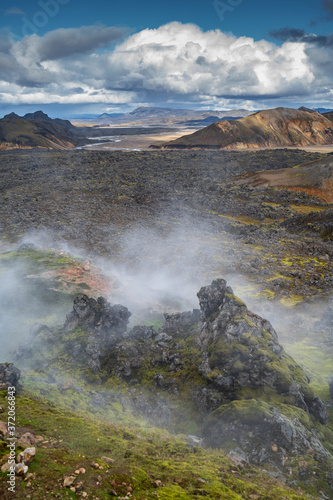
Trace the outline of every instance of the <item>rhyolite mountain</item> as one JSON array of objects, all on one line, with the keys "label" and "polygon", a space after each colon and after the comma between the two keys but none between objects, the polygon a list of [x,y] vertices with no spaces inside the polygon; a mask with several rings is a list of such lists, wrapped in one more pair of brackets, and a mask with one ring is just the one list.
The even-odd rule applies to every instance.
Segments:
[{"label": "rhyolite mountain", "polygon": [[281,108],[260,111],[244,118],[231,121],[225,120],[217,122],[194,133],[166,143],[160,147],[185,149],[198,148],[205,148],[228,149],[274,147],[320,145],[326,145],[333,144],[333,129],[332,122],[326,117],[319,113],[280,107]]},{"label": "rhyolite mountain", "polygon": [[57,119],[53,120],[41,111],[29,114],[24,117],[20,117],[14,113],[10,113],[0,120],[0,150],[41,148],[52,149],[67,149],[83,143],[74,131],[75,127],[71,126],[69,121]]},{"label": "rhyolite mountain", "polygon": [[50,384],[55,384],[67,375],[77,382],[81,379],[95,384],[94,397],[103,406],[113,389],[116,394],[122,383],[121,404],[136,415],[140,415],[152,424],[172,430],[189,433],[194,420],[199,427],[204,445],[233,451],[245,461],[257,463],[272,463],[282,468],[289,453],[302,456],[310,452],[320,461],[332,460],[332,456],[320,439],[317,429],[323,429],[328,419],[326,406],[314,392],[304,371],[284,350],[279,343],[276,331],[268,321],[251,312],[241,300],[235,296],[224,279],[216,279],[208,286],[202,287],[198,293],[200,310],[165,315],[165,324],[157,331],[151,326],[136,326],[127,332],[130,313],[125,306],[111,305],[103,297],[96,300],[85,295],[76,298],[62,328],[49,328],[44,325],[35,325],[31,330],[31,339],[16,352],[15,363],[18,367],[34,371],[39,379],[45,375]]},{"label": "rhyolite mountain", "polygon": [[245,173],[234,178],[234,182],[239,185],[246,185],[253,188],[259,189],[263,189],[267,187],[276,187],[293,191],[304,192],[321,199],[329,203],[333,203],[333,155],[327,155],[325,158],[293,167],[294,168],[283,168],[279,169]]}]

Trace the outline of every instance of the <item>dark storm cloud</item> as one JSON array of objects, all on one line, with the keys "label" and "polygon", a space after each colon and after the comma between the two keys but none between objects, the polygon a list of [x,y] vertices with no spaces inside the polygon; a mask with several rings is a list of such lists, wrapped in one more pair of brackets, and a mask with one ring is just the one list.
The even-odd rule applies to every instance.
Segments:
[{"label": "dark storm cloud", "polygon": [[285,42],[288,41],[298,41],[303,38],[306,34],[304,30],[287,27],[285,27],[278,30],[273,30],[269,32],[269,35],[275,39],[281,41]]},{"label": "dark storm cloud", "polygon": [[40,39],[40,49],[41,61],[46,60],[55,60],[74,55],[87,53],[100,48],[105,48],[112,42],[122,39],[126,33],[126,29],[112,27],[98,26],[84,26],[79,28],[59,29],[48,33]]},{"label": "dark storm cloud", "polygon": [[96,25],[92,26],[84,26],[79,28],[59,29],[50,32],[42,37],[38,38],[38,42],[35,49],[39,52],[39,57],[40,61],[53,60],[57,60],[75,55],[88,53],[99,48],[106,48],[112,42],[120,40],[127,34],[127,30],[121,28]]},{"label": "dark storm cloud", "polygon": [[311,34],[307,34],[304,30],[286,27],[276,30],[270,31],[269,35],[278,40],[284,42],[289,42],[314,44],[320,47],[333,47],[333,35],[332,33],[326,36],[320,35]]}]

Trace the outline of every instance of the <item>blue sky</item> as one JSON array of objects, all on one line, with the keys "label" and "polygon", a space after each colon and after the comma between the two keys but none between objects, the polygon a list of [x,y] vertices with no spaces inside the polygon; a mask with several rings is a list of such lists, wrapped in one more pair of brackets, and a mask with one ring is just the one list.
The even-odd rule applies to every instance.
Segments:
[{"label": "blue sky", "polygon": [[263,0],[217,0],[206,2],[199,0],[170,0],[166,2],[125,0],[121,2],[105,1],[52,0],[24,1],[9,0],[1,9],[0,42],[0,116],[13,109],[21,113],[41,108],[53,115],[63,116],[84,113],[119,112],[130,110],[139,105],[154,105],[203,109],[227,109],[243,107],[254,109],[284,105],[294,107],[301,105],[333,108],[332,76],[333,26],[333,0],[310,1],[305,0],[270,2]]},{"label": "blue sky", "polygon": [[[173,21],[178,21],[182,23],[194,23],[198,25],[204,30],[219,29],[223,31],[230,32],[237,36],[245,35],[255,39],[268,38],[270,30],[277,30],[286,26],[302,29],[319,34],[328,34],[332,29],[332,21],[327,20],[327,11],[324,7],[322,2],[311,0],[280,0],[275,2],[264,0],[236,0],[216,2],[216,7],[214,1],[194,0],[171,0],[165,1],[147,0],[143,2],[130,0],[122,1],[111,1],[95,0],[91,1],[73,0],[62,0],[62,6],[59,1],[47,0],[18,2],[11,0],[1,9],[2,26],[11,29],[17,36],[21,36],[25,18],[32,22],[37,12],[49,10],[53,14],[47,16],[47,21],[43,27],[43,16],[40,17],[41,26],[36,27],[39,35],[61,27],[68,28],[97,23],[102,23],[111,26],[126,26],[135,32],[147,28],[155,28]],[[13,8],[22,11],[22,14],[9,14]],[[45,9],[40,6],[44,3]]]}]

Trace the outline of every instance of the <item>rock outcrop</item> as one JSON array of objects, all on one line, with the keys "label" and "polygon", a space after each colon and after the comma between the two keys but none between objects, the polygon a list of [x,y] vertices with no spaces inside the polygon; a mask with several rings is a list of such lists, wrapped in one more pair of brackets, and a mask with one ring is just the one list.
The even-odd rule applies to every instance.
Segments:
[{"label": "rock outcrop", "polygon": [[104,335],[111,335],[120,336],[125,333],[130,315],[131,315],[127,308],[121,305],[115,305],[111,306],[103,297],[100,297],[96,300],[85,295],[78,297],[74,300],[73,311],[67,315],[66,321],[64,327],[65,330],[72,330],[78,327],[94,333],[98,333]]},{"label": "rock outcrop", "polygon": [[96,300],[84,295],[75,299],[72,312],[68,314],[64,326],[64,331],[70,331],[77,328],[81,329],[90,334],[86,342],[72,344],[72,354],[74,359],[80,356],[84,358],[88,366],[94,374],[100,370],[100,360],[103,355],[122,339],[126,331],[129,318],[131,314],[126,307],[119,305],[115,305],[111,306],[104,298],[100,297]]},{"label": "rock outcrop", "polygon": [[283,464],[290,453],[301,455],[311,450],[322,460],[332,459],[331,454],[327,451],[314,431],[307,429],[298,418],[287,416],[270,404],[256,400],[249,400],[245,401],[236,401],[222,406],[210,414],[203,427],[204,445],[215,448],[232,443],[235,448],[239,447],[245,454],[247,459],[258,464],[269,461]]},{"label": "rock outcrop", "polygon": [[323,424],[327,423],[327,411],[325,406],[309,386],[308,379],[300,366],[296,364],[294,360],[284,352],[278,341],[277,334],[270,323],[266,320],[248,310],[245,304],[237,298],[226,284],[225,280],[217,279],[210,286],[201,288],[198,294],[204,321],[197,339],[197,344],[202,353],[201,374],[222,397],[224,401],[229,401],[260,392],[264,389],[282,400],[298,407],[311,414]]},{"label": "rock outcrop", "polygon": [[0,390],[3,390],[8,388],[9,387],[13,387],[18,388],[18,382],[20,378],[21,374],[20,370],[16,367],[15,367],[13,363],[1,363],[0,366]]},{"label": "rock outcrop", "polygon": [[[38,355],[40,365],[46,370],[60,371],[58,358],[68,360],[60,367],[74,373],[76,369],[91,381],[89,372],[100,385],[107,381],[109,387],[112,380],[121,379],[123,386],[128,387],[127,393],[115,394],[123,408],[141,416],[153,424],[170,429],[186,431],[186,424],[180,417],[186,407],[202,431],[203,443],[211,447],[221,447],[230,450],[240,449],[246,460],[258,463],[269,461],[282,465],[288,453],[302,454],[311,449],[318,459],[327,460],[332,458],[321,442],[316,429],[327,422],[327,407],[314,392],[304,371],[284,350],[279,343],[277,333],[268,321],[251,312],[241,300],[235,296],[225,280],[218,278],[198,292],[200,310],[165,315],[165,323],[157,332],[152,326],[136,326],[127,332],[127,325],[130,314],[127,308],[119,305],[112,306],[104,299],[93,300],[85,296],[75,299],[73,311],[68,315],[63,330],[36,328],[30,347],[30,364]],[[103,408],[108,400],[106,395],[92,391],[95,406]],[[24,351],[20,350],[19,357],[24,363]]]}]

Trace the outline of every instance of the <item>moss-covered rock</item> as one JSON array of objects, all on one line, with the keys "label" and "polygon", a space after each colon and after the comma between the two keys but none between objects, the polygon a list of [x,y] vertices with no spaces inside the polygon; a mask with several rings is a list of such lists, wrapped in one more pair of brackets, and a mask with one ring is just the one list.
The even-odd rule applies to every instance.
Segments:
[{"label": "moss-covered rock", "polygon": [[235,401],[222,406],[210,414],[205,423],[203,431],[206,445],[213,447],[228,447],[233,449],[238,446],[245,451],[250,459],[258,463],[265,462],[269,460],[282,463],[285,455],[291,453],[301,454],[313,450],[321,460],[333,459],[331,455],[323,446],[315,432],[311,432],[313,425],[307,414],[301,409],[284,405],[278,405],[279,409],[263,401],[252,399]]},{"label": "moss-covered rock", "polygon": [[[84,296],[75,300],[74,307],[62,329],[39,329],[30,342],[28,363],[31,367],[39,360],[39,375],[47,385],[50,370],[62,382],[57,384],[60,391],[74,390],[72,397],[75,401],[81,376],[88,386],[95,385],[94,391],[83,391],[87,396],[84,411],[99,412],[108,411],[110,416],[117,415],[118,410],[143,417],[150,424],[185,433],[199,433],[202,426],[206,445],[218,447],[234,441],[254,461],[272,460],[270,449],[272,442],[279,442],[278,446],[286,452],[303,453],[305,449],[313,448],[320,457],[330,456],[313,432],[313,428],[326,422],[327,412],[324,403],[316,396],[302,368],[285,353],[271,324],[266,320],[248,310],[245,304],[235,296],[224,280],[218,279],[198,293],[201,311],[197,311],[165,315],[165,323],[157,332],[153,327],[137,326],[127,333],[126,326],[130,312],[123,306],[112,306],[103,299],[94,300]],[[110,398],[102,389],[95,391],[98,383],[114,393]],[[65,372],[76,383],[62,385]],[[25,352],[21,350],[17,359],[25,360]]]}]

